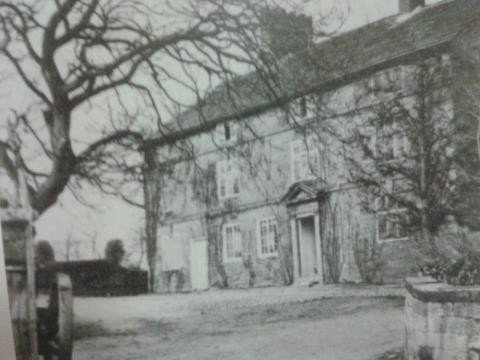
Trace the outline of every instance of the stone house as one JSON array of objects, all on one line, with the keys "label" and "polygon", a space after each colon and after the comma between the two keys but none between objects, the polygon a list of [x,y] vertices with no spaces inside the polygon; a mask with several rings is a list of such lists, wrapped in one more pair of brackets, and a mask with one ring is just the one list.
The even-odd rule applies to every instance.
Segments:
[{"label": "stone house", "polygon": [[[149,180],[160,184],[158,231],[157,291],[186,291],[218,287],[241,287],[365,281],[361,261],[381,247],[381,263],[374,280],[386,283],[399,281],[415,270],[408,231],[389,217],[393,213],[403,212],[401,208],[386,204],[380,211],[367,211],[359,187],[350,180],[348,166],[340,155],[344,146],[326,132],[316,131],[316,124],[327,122],[341,133],[350,132],[359,108],[367,108],[375,99],[362,99],[360,106],[358,94],[365,87],[388,81],[408,88],[408,77],[422,61],[436,61],[449,71],[448,106],[452,120],[466,113],[464,98],[457,89],[476,88],[471,69],[464,61],[480,56],[478,17],[480,13],[480,0],[448,0],[427,6],[422,0],[399,0],[400,13],[315,45],[308,55],[322,59],[325,68],[320,69],[293,55],[284,62],[292,88],[274,101],[261,91],[262,85],[249,74],[242,82],[236,105],[215,100],[185,112],[175,122],[168,125],[163,136],[148,142],[146,149],[154,154],[154,167],[150,168]],[[404,145],[402,139],[395,136],[384,140],[394,159]],[[369,245],[360,248],[359,243]]]}]

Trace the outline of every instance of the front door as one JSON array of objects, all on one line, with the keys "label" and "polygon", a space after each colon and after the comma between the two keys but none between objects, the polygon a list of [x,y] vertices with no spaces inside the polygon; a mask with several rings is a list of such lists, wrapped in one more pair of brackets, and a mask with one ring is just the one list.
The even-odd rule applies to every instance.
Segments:
[{"label": "front door", "polygon": [[311,216],[298,219],[298,244],[299,266],[299,275],[303,278],[308,278],[316,276],[319,272],[318,267],[318,258],[316,242],[315,220],[315,216]]},{"label": "front door", "polygon": [[208,272],[208,244],[206,238],[198,239],[191,242],[190,253],[190,260],[191,280],[192,290],[203,290],[208,289],[209,285]]}]

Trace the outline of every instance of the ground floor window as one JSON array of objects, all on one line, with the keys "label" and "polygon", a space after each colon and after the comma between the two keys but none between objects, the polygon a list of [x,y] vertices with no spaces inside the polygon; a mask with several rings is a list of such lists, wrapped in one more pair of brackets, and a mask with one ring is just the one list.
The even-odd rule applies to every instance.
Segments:
[{"label": "ground floor window", "polygon": [[263,219],[258,221],[258,253],[259,257],[263,257],[276,256],[278,253],[278,231],[277,222],[275,218],[269,218],[267,219]]},{"label": "ground floor window", "polygon": [[383,196],[377,200],[377,226],[378,240],[381,241],[408,239],[407,222],[407,209],[402,207],[395,201],[389,197]]},{"label": "ground floor window", "polygon": [[228,262],[242,259],[243,246],[242,243],[242,237],[239,224],[228,224],[223,227],[223,246],[224,260]]}]

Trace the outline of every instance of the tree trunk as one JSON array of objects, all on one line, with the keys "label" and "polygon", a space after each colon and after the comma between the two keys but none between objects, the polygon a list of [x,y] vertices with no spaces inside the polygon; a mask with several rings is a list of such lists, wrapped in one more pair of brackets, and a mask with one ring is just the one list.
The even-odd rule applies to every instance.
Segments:
[{"label": "tree trunk", "polygon": [[70,111],[67,110],[63,112],[53,111],[46,111],[44,114],[46,124],[50,133],[52,157],[53,164],[49,175],[36,192],[31,197],[31,206],[40,214],[46,210],[56,202],[59,195],[63,192],[67,185],[70,178],[74,171],[76,164],[76,158],[73,152],[70,139]]},{"label": "tree trunk", "polygon": [[143,170],[144,207],[145,209],[145,226],[146,244],[147,258],[149,269],[149,279],[150,291],[153,292],[157,290],[156,281],[156,272],[157,264],[161,264],[161,256],[157,254],[157,236],[160,205],[160,187],[161,189],[160,179],[155,176],[157,172],[155,167],[154,156],[152,152],[146,149],[144,154],[145,160],[145,166]]}]

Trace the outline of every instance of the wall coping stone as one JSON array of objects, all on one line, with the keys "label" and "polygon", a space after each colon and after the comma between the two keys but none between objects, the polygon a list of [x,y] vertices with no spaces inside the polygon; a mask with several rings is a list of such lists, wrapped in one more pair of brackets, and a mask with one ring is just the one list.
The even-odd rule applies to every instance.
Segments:
[{"label": "wall coping stone", "polygon": [[480,302],[480,286],[455,286],[440,282],[431,277],[415,277],[406,279],[406,289],[410,295],[419,300],[425,302],[448,303],[465,303]]}]

